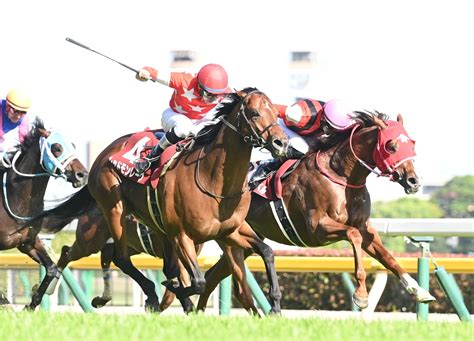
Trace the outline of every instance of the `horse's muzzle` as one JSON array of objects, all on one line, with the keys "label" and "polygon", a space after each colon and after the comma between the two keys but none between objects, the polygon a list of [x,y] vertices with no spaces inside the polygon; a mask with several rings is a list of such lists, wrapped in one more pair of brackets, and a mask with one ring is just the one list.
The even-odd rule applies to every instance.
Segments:
[{"label": "horse's muzzle", "polygon": [[286,156],[288,149],[288,143],[289,145],[288,139],[274,138],[272,138],[270,146],[273,156],[278,157],[282,157]]},{"label": "horse's muzzle", "polygon": [[404,182],[403,186],[406,194],[412,194],[417,193],[421,186],[421,184],[418,178],[416,177],[408,177]]},{"label": "horse's muzzle", "polygon": [[74,188],[78,188],[83,186],[87,184],[88,176],[88,172],[86,171],[80,171],[74,173],[72,181],[72,184]]}]

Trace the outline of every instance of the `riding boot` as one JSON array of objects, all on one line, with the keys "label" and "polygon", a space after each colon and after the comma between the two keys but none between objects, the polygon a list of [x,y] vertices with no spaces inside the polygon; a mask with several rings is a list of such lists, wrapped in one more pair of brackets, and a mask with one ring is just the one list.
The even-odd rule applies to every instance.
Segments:
[{"label": "riding boot", "polygon": [[249,181],[248,186],[252,189],[257,187],[259,183],[265,179],[271,172],[277,170],[283,163],[286,159],[277,158],[272,160],[262,162],[254,173]]},{"label": "riding boot", "polygon": [[248,184],[250,188],[255,188],[262,181],[272,172],[278,169],[283,163],[289,159],[301,159],[305,154],[299,151],[290,145],[288,148],[286,157],[274,159],[266,162],[262,162],[252,176]]},{"label": "riding boot", "polygon": [[162,153],[165,149],[173,144],[179,142],[180,138],[176,136],[173,129],[168,132],[162,137],[157,145],[155,145],[151,152],[145,158],[141,158],[134,161],[135,171],[136,171],[136,175],[140,175],[144,173],[151,165],[154,161],[158,160]]}]

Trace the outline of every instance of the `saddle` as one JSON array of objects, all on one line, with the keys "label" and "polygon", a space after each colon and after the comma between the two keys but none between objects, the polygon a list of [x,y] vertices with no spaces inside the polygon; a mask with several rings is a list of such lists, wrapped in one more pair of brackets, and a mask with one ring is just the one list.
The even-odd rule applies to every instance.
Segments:
[{"label": "saddle", "polygon": [[289,159],[283,163],[277,171],[272,173],[255,188],[253,192],[268,200],[273,201],[277,200],[282,198],[282,183],[281,181],[294,171],[301,160]]},{"label": "saddle", "polygon": [[171,163],[179,154],[177,150],[177,146],[173,145],[167,148],[161,155],[158,161],[152,164],[152,166],[141,175],[137,175],[133,161],[139,158],[145,158],[159,141],[156,135],[160,136],[159,133],[155,135],[152,131],[143,131],[132,134],[126,142],[123,149],[108,158],[115,170],[116,170],[123,176],[134,182],[154,188],[158,187],[159,178],[164,174]]}]

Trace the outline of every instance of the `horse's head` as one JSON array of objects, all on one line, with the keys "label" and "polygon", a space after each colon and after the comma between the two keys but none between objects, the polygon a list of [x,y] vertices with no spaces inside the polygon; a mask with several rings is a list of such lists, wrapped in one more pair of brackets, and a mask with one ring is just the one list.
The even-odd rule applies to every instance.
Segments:
[{"label": "horse's head", "polygon": [[87,184],[88,172],[84,165],[78,160],[75,154],[75,146],[68,140],[62,136],[59,132],[55,131],[50,132],[41,128],[39,130],[40,137],[39,141],[41,154],[40,159],[41,165],[48,174],[54,177],[62,177],[72,184],[76,188]]},{"label": "horse's head", "polygon": [[269,98],[263,93],[255,89],[248,88],[236,93],[240,97],[242,103],[238,114],[238,118],[241,132],[244,136],[244,140],[250,143],[255,147],[265,147],[276,157],[280,157],[285,156],[288,148],[288,138],[277,122],[278,115],[278,111],[273,105]]},{"label": "horse's head", "polygon": [[383,121],[374,116],[374,120],[379,129],[378,141],[373,153],[373,158],[377,167],[383,175],[389,176],[392,181],[395,181],[402,185],[407,194],[411,194],[415,193],[419,190],[421,183],[416,173],[413,160],[415,156],[415,141],[410,138],[404,128],[402,116],[399,114],[396,121]]}]

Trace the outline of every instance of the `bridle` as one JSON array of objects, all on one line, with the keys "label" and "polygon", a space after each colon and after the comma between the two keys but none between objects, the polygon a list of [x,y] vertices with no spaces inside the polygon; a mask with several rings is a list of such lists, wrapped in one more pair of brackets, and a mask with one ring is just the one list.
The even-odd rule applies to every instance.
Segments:
[{"label": "bridle", "polygon": [[[262,136],[264,134],[270,129],[279,123],[275,122],[270,124],[261,131],[257,131],[251,123],[245,111],[245,98],[254,93],[262,93],[259,91],[255,90],[250,92],[241,98],[241,102],[239,110],[237,114],[237,126],[234,125],[223,117],[217,118],[225,125],[242,137],[244,142],[251,145],[252,147],[257,148],[255,147],[265,148],[268,144]],[[250,188],[246,186],[240,191],[227,196],[222,196],[209,191],[204,187],[200,178],[200,162],[204,149],[204,145],[200,150],[196,165],[196,183],[200,190],[212,197],[218,199],[228,199],[241,196]],[[241,119],[242,117],[250,128],[250,135],[244,135],[241,131]]]},{"label": "bridle", "polygon": [[[41,137],[39,142],[40,148],[40,163],[45,172],[37,173],[24,173],[18,170],[16,166],[19,158],[22,153],[21,149],[18,150],[13,157],[11,164],[6,166],[12,170],[16,174],[22,177],[26,177],[31,178],[49,176],[56,178],[62,178],[67,180],[67,176],[65,174],[66,168],[69,164],[76,156],[72,150],[67,150],[67,154],[62,156],[62,161],[60,161],[53,155],[48,147],[50,142],[48,140],[51,136],[47,137]],[[2,179],[2,188],[4,199],[4,205],[10,215],[19,220],[30,220],[36,218],[33,216],[23,217],[19,216],[12,212],[9,202],[7,192],[7,170],[5,170]],[[55,166],[51,167],[45,166],[45,164],[52,164]]]},{"label": "bridle", "polygon": [[[358,157],[353,147],[353,138],[355,131],[360,127],[359,123],[352,128],[351,133],[349,139],[349,144],[351,152],[354,157],[360,164],[371,172],[375,174],[379,177],[381,176],[386,177],[395,182],[399,181],[402,177],[402,174],[395,168],[387,167],[385,171],[381,171],[375,168],[380,168],[380,165],[374,164],[375,165],[370,165],[362,159]],[[366,186],[366,182],[360,185],[353,185],[332,176],[321,166],[319,161],[320,151],[318,151],[316,157],[316,162],[319,169],[322,174],[329,179],[334,182],[342,186],[353,188],[362,188]],[[378,156],[381,153],[377,145],[374,149],[373,154]],[[381,138],[379,136],[378,140]]]},{"label": "bridle", "polygon": [[[243,138],[244,142],[249,144],[255,148],[259,147],[262,148],[267,147],[268,144],[262,136],[264,134],[270,129],[279,123],[274,122],[265,127],[262,131],[258,131],[251,123],[245,112],[245,107],[244,103],[246,98],[255,93],[262,93],[259,91],[255,90],[250,92],[244,96],[241,100],[241,104],[239,110],[237,114],[237,126],[234,125],[227,120],[222,116],[218,118],[219,120]],[[241,125],[241,117],[246,122],[250,129],[250,135],[245,135],[240,131]],[[257,115],[260,116],[260,115],[257,111]]]}]

